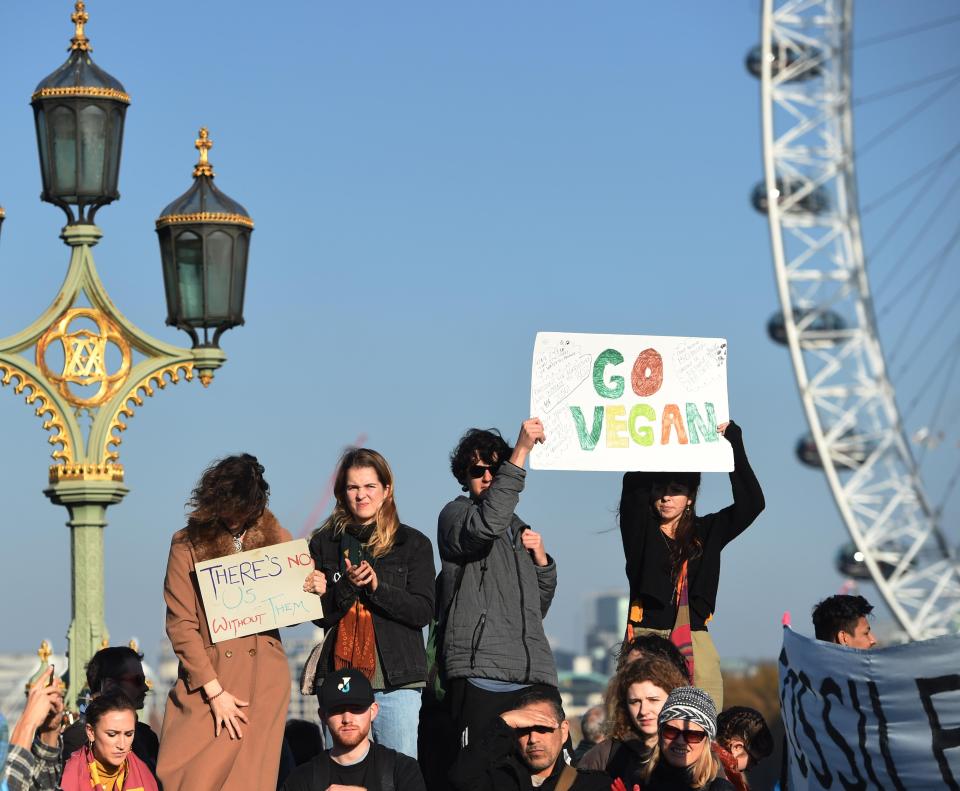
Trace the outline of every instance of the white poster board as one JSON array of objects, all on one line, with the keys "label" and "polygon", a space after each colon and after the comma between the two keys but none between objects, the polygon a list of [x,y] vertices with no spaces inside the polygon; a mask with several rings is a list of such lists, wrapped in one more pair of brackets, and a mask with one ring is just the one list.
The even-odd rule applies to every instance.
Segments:
[{"label": "white poster board", "polygon": [[322,618],[321,596],[303,591],[304,580],[314,567],[306,540],[300,539],[196,563],[195,569],[212,643]]},{"label": "white poster board", "polygon": [[732,471],[733,463],[732,449],[716,428],[729,419],[726,379],[727,345],[725,339],[542,332],[536,336],[532,370],[530,415],[542,418],[546,441],[531,452],[531,469],[617,471]]},{"label": "white poster board", "polygon": [[792,791],[863,788],[908,791],[916,789],[960,789],[960,675],[957,671],[960,637],[954,635],[872,650],[859,650],[809,639],[785,627],[779,664],[781,713],[785,726],[788,780],[783,787]]}]

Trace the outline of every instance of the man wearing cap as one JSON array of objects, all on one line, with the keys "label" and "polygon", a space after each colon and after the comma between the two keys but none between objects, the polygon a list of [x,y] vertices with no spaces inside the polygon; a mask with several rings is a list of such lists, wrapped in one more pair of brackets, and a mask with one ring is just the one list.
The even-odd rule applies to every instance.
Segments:
[{"label": "man wearing cap", "polygon": [[605,773],[574,769],[564,761],[563,747],[568,738],[569,728],[558,693],[534,689],[522,696],[516,708],[497,716],[480,738],[471,740],[460,753],[450,775],[451,785],[457,791],[509,791],[538,788],[542,791],[609,791],[612,779]]},{"label": "man wearing cap", "polygon": [[318,693],[319,713],[333,741],[333,747],[293,771],[284,784],[283,791],[425,791],[425,786],[417,763],[414,759],[371,741],[369,737],[372,721],[376,718],[378,709],[370,683],[361,672],[352,668],[333,671],[326,676]]}]

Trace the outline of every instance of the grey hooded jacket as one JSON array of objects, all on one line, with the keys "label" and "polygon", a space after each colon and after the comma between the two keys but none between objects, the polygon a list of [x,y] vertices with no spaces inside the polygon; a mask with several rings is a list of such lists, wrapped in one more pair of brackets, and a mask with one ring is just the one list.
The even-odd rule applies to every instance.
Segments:
[{"label": "grey hooded jacket", "polygon": [[[442,563],[440,579],[438,612],[445,613],[449,604],[442,647],[443,668],[447,678],[483,678],[518,683],[558,685],[555,663],[543,629],[543,619],[553,598],[557,582],[556,564],[549,555],[547,566],[537,566],[521,543],[521,532],[528,527],[514,512],[524,485],[526,470],[504,461],[485,495],[477,501],[462,495],[445,506],[438,519],[438,547]],[[460,565],[465,567],[457,595],[451,604]]]}]

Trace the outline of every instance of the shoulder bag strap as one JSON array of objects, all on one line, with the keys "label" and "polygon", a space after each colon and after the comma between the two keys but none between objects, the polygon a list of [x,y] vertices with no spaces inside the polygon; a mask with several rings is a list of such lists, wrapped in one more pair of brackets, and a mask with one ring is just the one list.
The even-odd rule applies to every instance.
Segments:
[{"label": "shoulder bag strap", "polygon": [[561,773],[560,777],[554,791],[570,791],[577,778],[577,770],[569,765],[565,765]]}]

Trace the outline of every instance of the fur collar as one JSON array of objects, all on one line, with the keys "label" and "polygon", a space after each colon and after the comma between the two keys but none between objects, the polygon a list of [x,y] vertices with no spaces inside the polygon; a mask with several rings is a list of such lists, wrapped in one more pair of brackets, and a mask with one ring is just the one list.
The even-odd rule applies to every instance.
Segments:
[{"label": "fur collar", "polygon": [[[282,529],[279,522],[273,514],[267,509],[255,525],[247,530],[243,539],[243,550],[247,551],[282,542],[286,538],[281,534]],[[235,553],[232,537],[224,530],[219,531],[210,539],[205,541],[195,537],[190,536],[189,530],[184,530],[185,538],[190,542],[196,562],[208,560]]]}]

